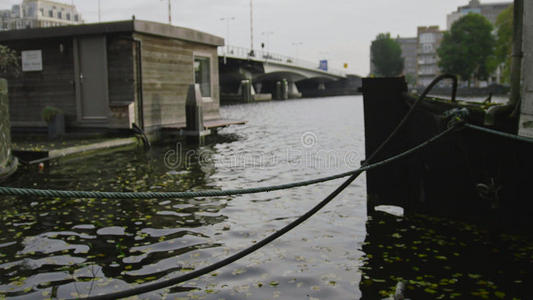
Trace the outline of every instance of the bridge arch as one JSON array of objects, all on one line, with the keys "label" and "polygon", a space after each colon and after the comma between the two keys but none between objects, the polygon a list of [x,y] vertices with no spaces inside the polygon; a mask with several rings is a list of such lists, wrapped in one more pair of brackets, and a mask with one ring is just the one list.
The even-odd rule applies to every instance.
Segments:
[{"label": "bridge arch", "polygon": [[308,78],[308,77],[300,73],[288,71],[276,71],[278,72],[273,72],[261,74],[255,74],[252,79],[256,82],[279,80],[280,80],[284,79],[290,81],[295,82]]},{"label": "bridge arch", "polygon": [[254,86],[257,92],[262,93],[268,93],[272,94],[273,98],[276,99],[282,100],[290,98],[300,98],[301,94],[296,86],[296,82],[308,78],[304,75],[296,72],[288,71],[278,71],[262,74],[256,74],[253,80]]},{"label": "bridge arch", "polygon": [[233,73],[226,73],[222,75],[224,76],[220,76],[219,80],[220,84],[220,92],[226,94],[237,93],[241,86],[241,82],[250,78],[245,74],[239,72],[235,72]]},{"label": "bridge arch", "polygon": [[337,81],[329,77],[320,76],[314,77],[301,80],[295,83],[297,87],[304,97],[318,97],[326,95],[325,94],[327,84]]},{"label": "bridge arch", "polygon": [[[259,51],[252,52],[248,49],[229,46],[219,49],[219,74],[221,97],[222,101],[231,101],[241,98],[246,102],[256,98],[263,100],[268,98],[279,99],[306,97],[312,97],[337,93],[343,89],[346,84],[347,75],[342,71],[334,70],[322,70],[318,68],[318,64],[276,54]],[[331,88],[332,92],[323,91]]]}]

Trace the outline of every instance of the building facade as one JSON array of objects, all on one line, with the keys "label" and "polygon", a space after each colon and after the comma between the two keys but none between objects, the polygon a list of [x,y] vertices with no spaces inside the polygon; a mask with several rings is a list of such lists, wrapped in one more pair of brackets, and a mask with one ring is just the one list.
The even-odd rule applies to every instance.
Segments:
[{"label": "building facade", "polygon": [[32,28],[47,27],[82,24],[83,20],[80,14],[77,10],[75,6],[63,3],[46,0],[23,0],[22,4],[12,6],[11,10],[0,10],[0,31]]},{"label": "building facade", "polygon": [[[404,67],[403,74],[406,78],[406,80],[410,86],[425,86],[431,82],[439,73],[437,50],[443,37],[443,32],[439,30],[439,26],[430,26],[428,27],[418,27],[418,32],[417,37],[411,37],[403,38],[398,36],[395,40],[400,46],[402,51],[402,57],[404,60]],[[372,51],[370,51],[370,74],[376,74],[375,66],[372,61]]]},{"label": "building facade", "polygon": [[512,2],[503,2],[495,3],[481,4],[479,0],[471,0],[468,5],[464,6],[458,7],[457,11],[447,15],[447,30],[450,30],[452,25],[458,20],[462,17],[470,13],[475,13],[480,14],[485,17],[494,25],[496,22],[498,15],[504,10],[512,4]]},{"label": "building facade", "polygon": [[[420,26],[417,30],[417,37],[411,38],[401,38],[399,37],[395,40],[400,44],[402,51],[402,56],[404,59],[404,74],[409,81],[412,77],[416,79],[416,86],[422,87],[428,85],[434,78],[440,74],[440,69],[438,65],[439,60],[437,52],[443,37],[444,32],[440,30],[438,26]],[[509,2],[503,2],[497,3],[481,4],[479,0],[471,0],[468,5],[464,6],[458,7],[457,11],[447,15],[447,27],[448,31],[454,23],[462,17],[470,13],[477,13],[483,15],[494,25],[499,14],[513,3]],[[499,81],[500,73],[500,68],[498,68],[495,73],[489,81],[489,83],[493,81]],[[375,67],[372,63],[371,58],[371,74],[375,74]]]},{"label": "building facade", "polygon": [[[417,38],[401,38],[398,34],[398,36],[395,40],[400,46],[402,52],[401,56],[404,60],[404,65],[403,76],[409,77],[416,78],[416,64],[417,42]],[[372,52],[370,46],[370,74],[376,74],[376,68],[373,62]]]},{"label": "building facade", "polygon": [[438,26],[420,26],[417,30],[417,86],[427,86],[434,78],[440,74],[440,70],[438,64],[439,59],[438,58],[437,50],[439,47],[443,37],[443,33]]},{"label": "building facade", "polygon": [[0,32],[0,43],[16,51],[21,58],[21,74],[17,76],[8,76],[11,126],[17,128],[47,128],[41,113],[46,106],[52,106],[64,111],[67,130],[72,133],[77,130],[90,129],[104,132],[130,129],[134,122],[148,133],[156,132],[162,128],[185,124],[185,106],[189,85],[200,84],[205,121],[219,119],[219,81],[217,48],[224,45],[224,40],[220,37],[186,28],[139,20],[113,22],[59,27],[25,29]]},{"label": "building facade", "polygon": [[[471,0],[468,5],[464,6],[458,7],[457,11],[447,15],[447,30],[450,30],[453,24],[458,20],[464,16],[470,13],[474,13],[479,14],[483,16],[494,26],[499,15],[507,8],[513,3],[511,2],[504,2],[481,4],[479,0]],[[499,66],[489,79],[487,82],[481,84],[487,84],[493,82],[500,82],[501,80],[502,66]]]},{"label": "building facade", "polygon": [[411,38],[400,38],[399,35],[396,40],[399,44],[401,48],[402,52],[402,57],[404,60],[404,69],[403,73],[407,81],[410,85],[415,83],[417,74],[417,37]]}]

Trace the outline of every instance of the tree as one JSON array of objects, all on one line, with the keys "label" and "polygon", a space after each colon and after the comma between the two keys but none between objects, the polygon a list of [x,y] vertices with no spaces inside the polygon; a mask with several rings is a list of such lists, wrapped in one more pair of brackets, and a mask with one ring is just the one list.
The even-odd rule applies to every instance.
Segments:
[{"label": "tree", "polygon": [[502,82],[509,82],[510,80],[513,43],[513,17],[514,5],[511,5],[503,11],[497,18],[495,25],[496,29],[497,29],[496,40],[495,54],[498,64],[503,64],[502,73]]},{"label": "tree", "polygon": [[495,70],[496,66],[494,56],[494,50],[495,40],[492,34],[493,26],[486,18],[478,14],[470,13],[457,21],[453,24],[449,32],[445,32],[440,46],[437,52],[440,59],[439,66],[444,73],[450,73],[459,75],[462,80],[467,80],[470,87],[471,79],[484,80]]},{"label": "tree", "polygon": [[0,46],[0,75],[6,75],[11,74],[18,75],[19,71],[19,65],[18,58],[15,51],[5,46],[1,45]]},{"label": "tree", "polygon": [[372,43],[371,46],[371,62],[374,64],[377,76],[391,77],[400,75],[403,71],[404,65],[404,60],[401,56],[402,53],[400,45],[396,41],[391,38],[389,33],[380,33]]}]

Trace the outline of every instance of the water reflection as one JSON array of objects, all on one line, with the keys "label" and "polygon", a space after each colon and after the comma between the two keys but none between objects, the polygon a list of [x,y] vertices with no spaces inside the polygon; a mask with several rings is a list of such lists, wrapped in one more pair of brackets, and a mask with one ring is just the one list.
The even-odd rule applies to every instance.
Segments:
[{"label": "water reflection", "polygon": [[419,215],[406,217],[400,217],[382,212],[376,212],[367,222],[367,237],[363,246],[364,256],[364,264],[361,268],[363,278],[360,283],[362,299],[374,299],[391,295],[397,283],[402,281],[407,284],[406,297],[413,299],[526,299],[530,297],[529,286],[533,279],[532,274],[533,241],[527,237],[491,232],[479,226],[452,220]]},{"label": "water reflection", "polygon": [[[54,297],[65,298],[120,290],[138,284],[183,274],[227,257],[263,238],[290,222],[320,201],[340,184],[339,180],[313,186],[251,195],[163,200],[60,199],[32,197],[0,197],[0,296],[40,299]],[[532,282],[533,239],[509,235],[495,235],[471,225],[439,219],[394,216],[380,212],[367,219],[365,177],[361,177],[319,213],[296,229],[256,253],[213,273],[172,288],[142,295],[142,299],[178,298],[235,299],[296,299],[309,298],[330,299],[385,298],[399,280],[407,280],[411,299],[446,298],[497,298],[528,297],[527,288]],[[165,154],[176,148],[176,140],[169,140],[158,144],[148,153],[136,148],[59,161],[41,171],[27,166],[6,184],[10,186],[61,189],[115,191],[178,191],[212,189],[234,189],[281,184],[325,176],[347,171],[364,158],[362,97],[337,97],[239,105],[222,108],[223,117],[249,120],[248,125],[224,128],[200,149],[183,147],[182,156],[190,150],[206,152],[201,164],[194,159],[180,167],[169,169],[164,160]],[[302,138],[308,132],[312,132],[313,144],[303,143]],[[254,160],[258,153],[263,160]]]},{"label": "water reflection", "polygon": [[[195,228],[214,225],[225,221],[227,217],[220,212],[232,198],[216,198],[187,200],[179,199],[165,200],[55,199],[27,197],[4,197],[2,201],[3,211],[1,230],[0,292],[7,296],[29,295],[36,291],[42,291],[41,296],[73,297],[73,293],[85,294],[124,287],[129,283],[139,283],[157,279],[171,272],[194,269],[195,265],[185,262],[187,253],[222,245],[201,232],[197,232]],[[149,154],[132,148],[98,155],[89,159],[81,157],[55,162],[41,171],[31,167],[25,167],[6,184],[12,186],[32,186],[40,188],[84,190],[133,191],[168,191],[217,188],[209,183],[209,174],[204,171],[214,172],[214,164],[205,155],[214,153],[212,144],[205,147],[204,160],[201,165],[193,160],[179,169],[170,170],[160,161],[164,151],[168,151],[168,143],[156,146]]]},{"label": "water reflection", "polygon": [[[25,197],[1,197],[0,204],[3,212],[0,230],[0,294],[9,297],[47,298],[52,297],[66,298],[119,290],[133,285],[165,278],[190,271],[226,257],[279,229],[316,203],[338,185],[338,181],[306,188],[242,196],[160,200],[60,199]],[[6,184],[12,186],[73,190],[130,191],[173,191],[244,188],[253,186],[278,184],[329,175],[352,169],[341,162],[347,151],[357,153],[362,147],[362,119],[352,115],[362,111],[361,100],[357,96],[231,106],[222,109],[222,114],[228,118],[249,120],[247,125],[223,129],[199,149],[184,146],[178,152],[175,139],[156,144],[148,154],[136,148],[109,152],[94,156],[63,159],[41,170],[26,166]],[[351,298],[358,295],[357,284],[360,252],[358,248],[364,237],[364,181],[353,185],[326,210],[300,228],[249,257],[209,275],[169,289],[147,294],[141,298],[160,299],[164,294],[177,297],[236,298],[250,297],[257,298]],[[312,148],[303,146],[301,137],[306,132],[312,132],[317,138]],[[188,163],[169,167],[163,157],[174,149],[174,160]],[[328,157],[304,156],[319,151],[332,151]],[[340,108],[334,115],[324,114],[333,103]],[[317,163],[301,159],[326,161],[332,157],[338,164]],[[274,159],[257,161],[252,159],[257,154]],[[289,150],[298,155],[287,156]]]}]

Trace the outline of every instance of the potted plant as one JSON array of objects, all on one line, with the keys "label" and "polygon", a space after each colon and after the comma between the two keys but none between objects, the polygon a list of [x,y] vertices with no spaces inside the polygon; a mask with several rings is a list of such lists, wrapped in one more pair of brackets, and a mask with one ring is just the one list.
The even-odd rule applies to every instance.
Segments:
[{"label": "potted plant", "polygon": [[19,67],[19,58],[14,50],[0,44],[0,75],[4,76],[8,76],[10,75],[14,76],[18,76],[20,72]]},{"label": "potted plant", "polygon": [[42,114],[43,120],[47,123],[48,127],[48,136],[51,138],[55,138],[61,136],[65,134],[65,122],[64,113],[61,109],[51,106],[47,106],[43,109]]}]

